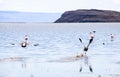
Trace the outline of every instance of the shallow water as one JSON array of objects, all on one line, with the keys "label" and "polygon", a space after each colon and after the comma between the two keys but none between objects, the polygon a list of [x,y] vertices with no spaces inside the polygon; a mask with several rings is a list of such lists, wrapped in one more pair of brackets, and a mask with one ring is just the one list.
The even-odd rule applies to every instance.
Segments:
[{"label": "shallow water", "polygon": [[[119,72],[120,66],[120,23],[0,23],[0,70],[0,77],[41,77],[39,76],[46,77],[76,77],[80,77],[78,76],[84,77],[88,77],[92,76],[93,77],[97,77],[101,74],[101,77],[108,77],[106,76],[115,77],[120,77],[120,70]],[[61,62],[62,59],[69,57],[74,56],[83,52],[83,46],[80,42],[78,38],[81,38],[85,45],[87,45],[89,41],[90,37],[90,32],[93,32],[91,31],[96,31],[94,40],[90,46],[87,54],[88,58],[87,60],[81,60],[68,62]],[[29,39],[28,41],[29,45],[25,48],[20,47],[20,43],[24,41],[24,35],[28,35]],[[115,36],[114,41],[111,41],[110,36],[109,36],[112,32]],[[93,73],[90,72],[88,68],[90,68],[87,66],[90,65],[91,65],[93,69]],[[80,72],[79,71],[79,70],[82,65],[84,71]],[[85,65],[85,61],[89,62],[87,63],[89,64]],[[39,44],[38,46],[34,46],[34,44]],[[102,44],[105,43],[105,45]],[[14,44],[16,45],[11,45]]]}]

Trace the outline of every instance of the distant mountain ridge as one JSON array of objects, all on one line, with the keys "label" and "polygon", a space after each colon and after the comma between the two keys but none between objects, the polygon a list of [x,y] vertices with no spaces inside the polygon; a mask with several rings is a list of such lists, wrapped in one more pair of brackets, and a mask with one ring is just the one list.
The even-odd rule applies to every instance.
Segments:
[{"label": "distant mountain ridge", "polygon": [[66,23],[71,23],[74,22],[72,23],[79,22],[120,22],[120,12],[109,10],[104,10],[90,9],[91,10],[87,9],[81,9],[77,10],[69,11],[64,12],[60,18],[55,21],[55,23],[63,23],[68,22]]},{"label": "distant mountain ridge", "polygon": [[39,13],[29,12],[24,12],[10,11],[0,11],[0,22],[53,22],[60,17],[61,13],[41,13],[37,12]]}]

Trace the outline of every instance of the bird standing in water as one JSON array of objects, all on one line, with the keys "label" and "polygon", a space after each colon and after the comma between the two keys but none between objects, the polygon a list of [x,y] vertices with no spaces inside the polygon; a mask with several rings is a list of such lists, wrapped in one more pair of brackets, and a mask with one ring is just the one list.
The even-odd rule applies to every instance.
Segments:
[{"label": "bird standing in water", "polygon": [[25,41],[21,43],[21,47],[26,47],[28,45],[27,40],[28,42],[28,37],[29,36],[25,35],[24,40]]},{"label": "bird standing in water", "polygon": [[28,40],[28,36],[26,34],[25,37],[24,37],[26,41]]},{"label": "bird standing in water", "polygon": [[112,41],[114,41],[114,34],[110,34],[111,40]]},{"label": "bird standing in water", "polygon": [[83,50],[85,54],[86,54],[86,53],[88,50],[90,44],[92,43],[93,39],[93,38],[90,39],[88,44],[89,45],[85,46],[80,38],[79,37],[80,42],[84,45],[84,49]]},{"label": "bird standing in water", "polygon": [[[94,34],[90,32],[90,38],[89,42],[87,46],[83,45],[85,44],[83,43],[81,38],[79,38],[79,40],[82,44],[84,47],[83,51],[84,53],[85,54],[83,60],[84,58],[84,65],[87,65],[89,68],[90,72],[93,72],[92,66],[89,64],[88,57],[86,54],[90,45],[93,41],[94,37]],[[79,71],[82,72],[82,66],[81,66]],[[94,33],[95,33],[95,32],[94,31]]]}]

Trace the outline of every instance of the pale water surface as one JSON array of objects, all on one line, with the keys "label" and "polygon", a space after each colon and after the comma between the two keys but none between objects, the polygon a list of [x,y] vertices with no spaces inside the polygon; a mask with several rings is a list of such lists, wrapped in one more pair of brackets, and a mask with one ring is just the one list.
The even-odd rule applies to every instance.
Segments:
[{"label": "pale water surface", "polygon": [[[0,23],[0,77],[120,77],[120,23]],[[87,45],[89,41],[90,37],[90,32],[93,32],[91,31],[96,31],[94,40],[90,46],[90,47],[87,54],[87,58],[83,59],[85,58],[75,61],[67,62],[61,61],[65,58],[71,57],[82,53],[83,51],[83,46],[80,42],[79,39],[80,37],[83,41],[85,45]],[[29,45],[25,48],[20,47],[20,43],[24,41],[24,35],[28,35],[29,39],[28,41]],[[111,41],[110,36],[109,36],[111,33],[115,35],[114,41]],[[91,65],[93,69],[93,70],[92,74],[89,70],[88,66],[89,65]],[[83,68],[82,72],[79,72],[81,66]],[[88,65],[86,65],[85,64],[86,60],[88,63]],[[39,44],[38,46],[34,46],[34,44]],[[105,43],[105,45],[102,44]],[[16,45],[11,45],[14,44]]]}]

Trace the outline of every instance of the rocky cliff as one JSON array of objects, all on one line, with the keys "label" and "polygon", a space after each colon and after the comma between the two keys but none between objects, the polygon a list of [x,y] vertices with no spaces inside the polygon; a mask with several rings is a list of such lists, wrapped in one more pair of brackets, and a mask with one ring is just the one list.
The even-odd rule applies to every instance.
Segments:
[{"label": "rocky cliff", "polygon": [[69,22],[67,23],[71,22],[69,23],[83,22],[120,22],[120,12],[108,10],[100,10],[92,9],[88,10],[84,9],[84,10],[79,9],[79,10],[72,11],[68,11],[64,13],[63,13],[61,17],[54,22],[57,23],[62,23]]}]

